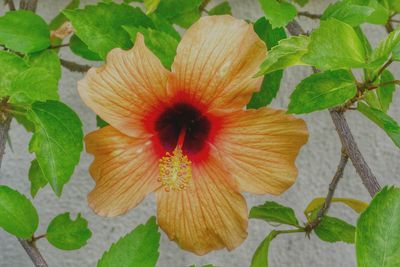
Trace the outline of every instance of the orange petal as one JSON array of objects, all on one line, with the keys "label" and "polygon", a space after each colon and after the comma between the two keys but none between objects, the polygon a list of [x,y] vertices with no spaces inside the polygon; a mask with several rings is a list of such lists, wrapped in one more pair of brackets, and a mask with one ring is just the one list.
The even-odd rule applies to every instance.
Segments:
[{"label": "orange petal", "polygon": [[199,165],[193,165],[193,176],[188,185],[184,190],[176,192],[174,191],[167,192],[162,188],[156,191],[158,212],[157,210],[157,217],[160,227],[164,230],[171,240],[175,240],[181,248],[191,251],[199,255],[205,254],[211,251],[226,247],[230,250],[234,249],[243,242],[247,235],[247,208],[245,200],[238,191],[230,175],[221,164],[220,159],[211,154],[209,160]]},{"label": "orange petal", "polygon": [[109,125],[87,135],[85,138],[87,152],[94,155],[94,160],[90,168],[90,173],[96,183],[95,188],[89,193],[88,198],[89,205],[97,214],[109,217],[123,214],[141,202],[146,195],[158,188],[160,184],[157,182],[158,168],[158,160],[153,152],[151,144],[147,139],[127,137]]},{"label": "orange petal", "polygon": [[177,54],[172,67],[172,72],[170,76],[169,87],[173,93],[188,96],[200,101],[211,109],[240,109],[248,103],[253,92],[258,91],[263,78],[253,78],[266,56],[267,50],[265,45],[253,30],[253,26],[245,21],[236,19],[228,15],[203,17],[190,28],[184,35],[177,49]]},{"label": "orange petal", "polygon": [[158,58],[145,46],[143,36],[138,34],[133,48],[127,51],[117,48],[112,50],[107,56],[106,64],[99,68],[93,68],[89,70],[85,78],[78,82],[78,90],[81,97],[86,104],[97,114],[111,125],[120,131],[130,136],[138,136],[143,134],[143,116],[147,114],[153,107],[157,107],[161,99],[165,98],[168,72],[162,65]]},{"label": "orange petal", "polygon": [[280,194],[290,187],[294,182],[297,176],[297,169],[295,165],[295,160],[301,147],[307,142],[308,136],[307,128],[304,121],[293,116],[285,114],[283,110],[275,110],[267,108],[262,108],[257,110],[240,111],[227,115],[223,124],[221,132],[216,138],[215,145],[220,153],[226,167],[231,171],[239,186],[240,190],[257,194],[263,194],[268,193],[276,195]]}]

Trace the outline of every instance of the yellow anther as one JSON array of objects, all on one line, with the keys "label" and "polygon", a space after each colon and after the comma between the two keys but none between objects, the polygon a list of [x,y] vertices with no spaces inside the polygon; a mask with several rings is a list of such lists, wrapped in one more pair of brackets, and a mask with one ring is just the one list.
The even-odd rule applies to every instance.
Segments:
[{"label": "yellow anther", "polygon": [[179,144],[172,153],[172,154],[167,152],[165,156],[160,159],[159,166],[159,177],[158,181],[163,185],[166,192],[172,191],[180,191],[185,189],[189,181],[192,176],[191,169],[191,162],[186,155],[184,155],[182,150]]}]

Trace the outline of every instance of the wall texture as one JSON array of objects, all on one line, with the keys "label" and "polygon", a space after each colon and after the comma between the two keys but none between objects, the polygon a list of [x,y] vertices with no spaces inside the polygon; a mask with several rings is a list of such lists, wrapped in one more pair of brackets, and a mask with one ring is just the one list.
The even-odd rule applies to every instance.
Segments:
[{"label": "wall texture", "polygon": [[[66,252],[52,247],[45,241],[39,241],[38,244],[50,266],[93,266],[107,248],[126,233],[155,213],[154,196],[149,196],[140,206],[123,216],[110,219],[99,217],[90,210],[86,203],[86,195],[94,185],[87,171],[92,160],[91,156],[83,153],[81,162],[77,167],[70,183],[66,186],[62,197],[58,200],[48,186],[34,200],[40,215],[39,233],[44,232],[50,219],[61,212],[71,211],[75,215],[80,212],[87,218],[94,235],[82,250]],[[279,197],[267,196],[246,196],[250,207],[268,200],[278,201],[294,208],[300,218],[305,219],[301,212],[313,197],[325,195],[330,181],[340,157],[340,148],[339,141],[327,110],[310,114],[304,117],[308,124],[310,135],[309,143],[302,150],[297,162],[299,173],[298,181],[286,193]],[[287,266],[306,267],[323,266],[330,267],[339,266],[348,267],[355,266],[354,247],[346,244],[330,244],[321,241],[313,235],[310,240],[301,233],[292,235],[280,236],[270,246],[270,267]],[[248,266],[255,249],[272,227],[263,221],[251,220],[249,224],[249,237],[241,246],[232,252],[220,251],[201,257],[182,251],[163,234],[161,240],[159,267],[176,267],[212,263],[218,266],[231,267],[243,267]],[[383,132],[356,112],[348,112],[347,118],[364,155],[382,184],[398,184],[400,169],[400,152]],[[13,122],[10,134],[13,147],[13,152],[8,146],[0,174],[1,183],[11,186],[29,195],[29,183],[27,177],[29,164],[33,157],[26,151],[30,137],[21,126]],[[85,133],[95,129],[95,116],[83,103],[79,98],[76,91],[76,81],[82,78],[82,74],[72,73],[64,69],[59,89],[63,101],[71,105],[83,120]],[[33,265],[15,238],[0,229],[0,267],[25,267]],[[369,197],[350,163],[339,186],[336,195],[344,197],[355,197],[369,202]],[[287,108],[288,98],[298,82],[305,76],[310,74],[309,68],[295,67],[287,71],[278,98],[272,103],[273,107]],[[230,0],[235,17],[254,20],[263,15],[256,0]],[[68,1],[39,0],[38,12],[49,21]],[[374,46],[385,35],[384,28],[374,26],[367,29]],[[330,1],[314,0],[305,8],[312,12],[321,13]],[[331,212],[354,223],[356,218],[350,210],[333,207]],[[400,122],[400,93],[393,99],[397,104],[389,113]],[[309,31],[316,23],[308,19],[300,19],[301,24]],[[83,62],[64,49],[61,53],[62,58]],[[400,78],[400,67],[391,70]],[[96,1],[82,0],[82,5]],[[0,13],[6,12],[2,5]]]}]

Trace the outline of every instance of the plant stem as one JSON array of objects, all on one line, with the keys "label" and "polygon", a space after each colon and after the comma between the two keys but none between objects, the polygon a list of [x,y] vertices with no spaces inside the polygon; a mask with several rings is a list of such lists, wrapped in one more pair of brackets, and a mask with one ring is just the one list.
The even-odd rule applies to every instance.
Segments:
[{"label": "plant stem", "polygon": [[300,11],[296,14],[299,16],[302,16],[307,17],[311,19],[320,19],[322,15],[318,14],[313,14],[306,11]]},{"label": "plant stem", "polygon": [[400,85],[400,80],[392,80],[394,81],[389,81],[382,83],[372,86],[365,88],[368,90],[372,90],[382,87],[389,85],[394,84]]},{"label": "plant stem", "polygon": [[33,235],[31,242],[33,243],[40,239],[47,237],[46,236],[46,234],[40,234],[42,235],[34,236]]},{"label": "plant stem", "polygon": [[66,68],[70,70],[71,71],[75,72],[79,72],[83,73],[88,71],[91,67],[92,66],[86,65],[81,65],[77,63],[70,61],[62,59],[60,59],[61,65]]},{"label": "plant stem", "polygon": [[18,238],[18,239],[20,243],[27,253],[36,267],[48,267],[47,263],[45,261],[41,255],[39,251],[33,242],[26,240]]},{"label": "plant stem", "polygon": [[[350,129],[343,112],[339,110],[335,109],[330,109],[330,114],[342,144],[342,146],[347,154],[351,160],[365,187],[368,191],[372,197],[378,192],[381,188],[376,178],[369,167],[361,153],[353,136]],[[304,30],[301,27],[295,19],[287,25],[287,29],[292,35],[296,35],[305,34]],[[314,72],[316,71],[314,68]]]},{"label": "plant stem", "polygon": [[10,5],[9,6],[10,11],[15,11],[16,10],[15,5],[13,1],[14,0],[6,0],[6,4]]},{"label": "plant stem", "polygon": [[307,225],[307,232],[309,232],[313,229],[314,229],[319,225],[322,220],[323,216],[326,214],[330,207],[331,203],[333,197],[339,181],[343,176],[344,170],[348,162],[348,156],[344,149],[342,149],[340,161],[339,163],[336,171],[329,186],[328,195],[327,193],[323,207],[319,210],[316,218]]},{"label": "plant stem", "polygon": [[71,44],[67,43],[66,44],[62,44],[58,45],[50,46],[49,49],[56,49],[69,46]]},{"label": "plant stem", "polygon": [[21,0],[20,3],[20,9],[27,10],[31,10],[29,11],[35,12],[37,7],[38,0]]},{"label": "plant stem", "polygon": [[275,230],[277,234],[284,234],[293,233],[306,232],[306,229],[304,228],[298,228],[298,229],[282,230]]}]

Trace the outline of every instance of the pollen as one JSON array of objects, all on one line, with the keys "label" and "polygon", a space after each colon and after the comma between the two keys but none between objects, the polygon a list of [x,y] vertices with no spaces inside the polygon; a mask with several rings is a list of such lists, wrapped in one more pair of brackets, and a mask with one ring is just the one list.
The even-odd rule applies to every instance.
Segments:
[{"label": "pollen", "polygon": [[180,146],[177,146],[172,153],[168,152],[160,159],[159,166],[159,177],[158,181],[163,185],[165,191],[168,192],[172,190],[175,191],[180,191],[185,189],[192,176],[191,167],[191,162],[188,158],[183,152]]}]

